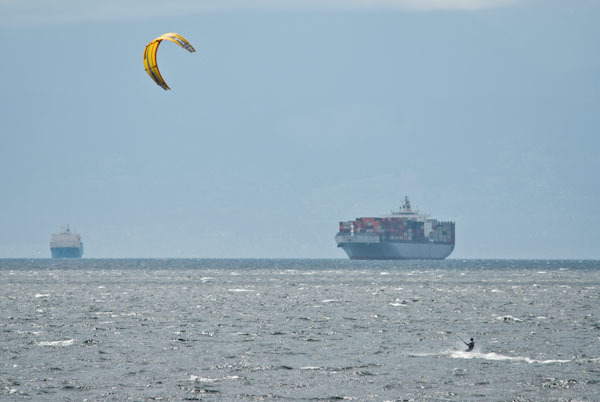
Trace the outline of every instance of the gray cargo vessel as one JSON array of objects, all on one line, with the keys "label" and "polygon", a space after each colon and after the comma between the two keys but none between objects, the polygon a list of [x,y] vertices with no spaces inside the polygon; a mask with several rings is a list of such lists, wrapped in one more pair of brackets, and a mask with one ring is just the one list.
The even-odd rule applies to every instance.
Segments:
[{"label": "gray cargo vessel", "polygon": [[412,210],[407,196],[401,210],[397,212],[392,211],[391,215],[379,217],[368,217],[358,218],[353,221],[340,222],[339,231],[335,238],[338,247],[340,247],[346,252],[350,259],[369,260],[444,259],[450,255],[455,245],[455,223],[439,221],[428,216]]},{"label": "gray cargo vessel", "polygon": [[81,258],[83,254],[83,244],[80,235],[71,232],[68,225],[61,233],[53,234],[52,235],[50,243],[52,258]]}]

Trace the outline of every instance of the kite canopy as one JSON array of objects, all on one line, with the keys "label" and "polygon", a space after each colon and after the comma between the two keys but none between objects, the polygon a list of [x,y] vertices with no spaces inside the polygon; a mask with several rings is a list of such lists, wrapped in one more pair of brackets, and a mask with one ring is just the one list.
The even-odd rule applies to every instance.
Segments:
[{"label": "kite canopy", "polygon": [[170,89],[160,74],[157,64],[157,51],[160,44],[164,39],[175,43],[191,53],[196,51],[195,50],[192,45],[182,36],[176,33],[166,33],[151,41],[145,48],[144,53],[144,63],[145,69],[148,74],[155,82],[158,85],[165,90],[170,90]]}]

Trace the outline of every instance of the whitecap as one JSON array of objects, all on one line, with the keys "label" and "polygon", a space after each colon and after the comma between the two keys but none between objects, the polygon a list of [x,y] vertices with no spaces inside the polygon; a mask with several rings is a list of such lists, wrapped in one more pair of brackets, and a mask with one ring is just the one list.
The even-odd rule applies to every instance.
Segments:
[{"label": "whitecap", "polygon": [[75,339],[69,339],[71,340],[57,341],[43,341],[39,343],[39,346],[70,346],[74,344],[75,343]]},{"label": "whitecap", "polygon": [[228,289],[229,292],[251,292],[254,290],[239,288],[236,288],[232,289]]},{"label": "whitecap", "polygon": [[37,293],[39,294],[35,294],[35,298],[38,298],[49,297],[52,295],[50,294],[43,294]]},{"label": "whitecap", "polygon": [[190,375],[190,381],[198,382],[203,383],[212,383],[223,380],[234,380],[242,378],[239,376],[234,375],[230,376],[226,376],[220,379],[216,378],[211,378],[192,375]]},{"label": "whitecap", "polygon": [[523,320],[518,318],[511,315],[506,315],[504,316],[497,316],[496,319],[499,320],[507,322],[510,321],[518,322],[522,322]]},{"label": "whitecap", "polygon": [[190,381],[205,383],[210,383],[218,381],[217,379],[203,377],[199,376],[191,375],[190,377]]},{"label": "whitecap", "polygon": [[321,303],[330,303],[341,302],[340,300],[332,299],[326,299],[321,301],[323,302]]}]

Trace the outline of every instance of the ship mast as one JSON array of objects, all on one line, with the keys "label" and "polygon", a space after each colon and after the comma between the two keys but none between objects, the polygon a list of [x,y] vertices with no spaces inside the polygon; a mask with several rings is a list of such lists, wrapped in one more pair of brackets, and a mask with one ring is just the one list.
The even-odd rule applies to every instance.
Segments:
[{"label": "ship mast", "polygon": [[405,213],[412,213],[412,211],[411,206],[409,201],[408,196],[405,196],[405,199],[404,204],[402,207],[402,212]]},{"label": "ship mast", "polygon": [[392,215],[418,215],[418,211],[414,211],[412,210],[410,202],[408,196],[405,196],[404,204],[403,205],[400,209],[399,211],[392,211]]}]

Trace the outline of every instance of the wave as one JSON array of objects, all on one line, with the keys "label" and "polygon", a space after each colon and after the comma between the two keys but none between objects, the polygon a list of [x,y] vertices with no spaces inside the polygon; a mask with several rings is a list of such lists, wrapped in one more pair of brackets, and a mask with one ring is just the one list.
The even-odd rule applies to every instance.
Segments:
[{"label": "wave", "polygon": [[69,339],[71,340],[57,341],[43,341],[38,344],[40,346],[70,346],[74,344],[75,343],[75,339]]},{"label": "wave", "polygon": [[552,359],[544,360],[534,359],[523,356],[508,356],[493,352],[485,353],[476,351],[469,352],[463,351],[452,350],[439,353],[415,353],[409,354],[409,356],[418,357],[432,357],[447,356],[451,358],[462,359],[479,359],[495,361],[504,361],[519,362],[544,364],[561,363],[567,363],[573,361],[569,359]]},{"label": "wave", "polygon": [[234,375],[230,376],[226,376],[221,378],[211,378],[198,376],[194,375],[190,375],[190,376],[189,380],[194,382],[207,383],[212,383],[224,380],[232,380],[241,379],[242,377]]},{"label": "wave", "polygon": [[503,316],[498,316],[494,317],[498,320],[500,320],[506,322],[522,322],[523,320],[519,318],[515,317],[511,315],[505,315]]},{"label": "wave", "polygon": [[548,364],[557,363],[567,363],[572,360],[551,359],[549,360],[540,360],[522,356],[510,356],[499,354],[494,352],[486,353],[477,352],[455,351],[451,351],[446,353],[446,354],[452,358],[473,359],[480,359],[498,361],[510,361],[532,363]]}]

